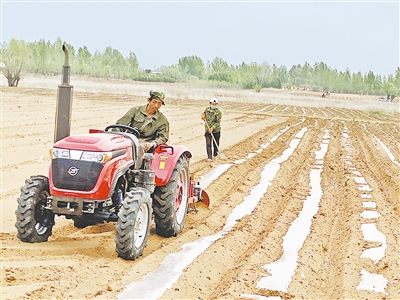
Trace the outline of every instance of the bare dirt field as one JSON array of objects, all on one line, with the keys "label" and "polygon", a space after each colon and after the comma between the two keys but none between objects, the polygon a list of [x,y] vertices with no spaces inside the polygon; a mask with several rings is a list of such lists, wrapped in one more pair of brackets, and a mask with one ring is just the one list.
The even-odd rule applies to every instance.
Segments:
[{"label": "bare dirt field", "polygon": [[[334,299],[399,299],[400,280],[399,251],[399,218],[400,148],[399,103],[380,103],[377,96],[331,94],[326,100],[311,91],[264,90],[260,92],[194,87],[181,84],[138,83],[70,78],[74,89],[71,134],[86,133],[91,128],[101,129],[113,123],[131,107],[145,103],[148,91],[154,87],[166,92],[167,104],[161,109],[170,121],[170,144],[185,144],[192,153],[189,170],[202,182],[212,202],[209,208],[200,202],[199,213],[189,212],[183,232],[176,237],[162,238],[152,231],[142,257],[132,262],[118,258],[115,248],[115,224],[106,223],[81,229],[74,227],[72,221],[58,217],[48,242],[33,244],[21,242],[16,236],[15,219],[16,200],[25,181],[32,175],[47,175],[50,162],[49,151],[53,143],[58,77],[31,77],[22,80],[18,89],[1,86],[1,299]],[[223,115],[222,123],[221,150],[228,159],[206,160],[204,129],[200,116],[212,96],[218,97]]]}]

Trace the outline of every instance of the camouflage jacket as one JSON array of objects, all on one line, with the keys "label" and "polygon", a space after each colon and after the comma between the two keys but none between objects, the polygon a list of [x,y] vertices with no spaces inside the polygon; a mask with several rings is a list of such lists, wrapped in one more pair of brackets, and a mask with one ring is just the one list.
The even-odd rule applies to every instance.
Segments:
[{"label": "camouflage jacket", "polygon": [[127,125],[131,127],[135,127],[139,128],[140,136],[139,140],[141,143],[149,141],[149,142],[153,141],[157,143],[157,145],[162,144],[167,142],[169,138],[169,123],[167,119],[164,114],[158,111],[150,118],[147,117],[146,110],[147,104],[142,106],[134,107],[129,110],[125,115],[116,122],[118,124]]},{"label": "camouflage jacket", "polygon": [[210,107],[207,107],[204,112],[205,118],[205,131],[208,132],[208,130],[207,123],[210,128],[213,128],[213,132],[217,133],[220,132],[221,128],[220,123],[222,116],[222,112],[217,108],[212,110]]}]

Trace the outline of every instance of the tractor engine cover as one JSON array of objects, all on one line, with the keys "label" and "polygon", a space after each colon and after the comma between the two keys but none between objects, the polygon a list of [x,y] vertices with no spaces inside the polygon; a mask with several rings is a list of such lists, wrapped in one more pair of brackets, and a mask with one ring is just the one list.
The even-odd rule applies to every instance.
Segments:
[{"label": "tractor engine cover", "polygon": [[108,199],[110,193],[111,185],[118,172],[125,171],[134,164],[133,158],[135,155],[136,148],[132,141],[123,135],[104,133],[93,133],[80,135],[69,136],[55,143],[52,149],[51,155],[52,159],[49,172],[49,182],[52,196],[67,196],[82,197],[87,199],[100,200]]}]

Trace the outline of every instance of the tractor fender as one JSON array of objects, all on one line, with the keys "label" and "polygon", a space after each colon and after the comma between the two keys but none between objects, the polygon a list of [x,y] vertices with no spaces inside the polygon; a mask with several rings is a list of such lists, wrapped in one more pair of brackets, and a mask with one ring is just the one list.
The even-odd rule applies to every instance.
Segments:
[{"label": "tractor fender", "polygon": [[181,156],[184,155],[189,159],[193,156],[186,146],[180,145],[161,144],[155,149],[154,153],[154,159],[152,160],[150,169],[155,172],[155,180],[156,186],[162,186],[166,185],[169,181],[176,164]]},{"label": "tractor fender", "polygon": [[110,187],[110,191],[108,196],[109,200],[112,196],[115,190],[116,186],[118,182],[118,179],[128,172],[128,171],[130,168],[130,166],[128,166],[121,168],[121,169],[114,173],[113,179]]}]

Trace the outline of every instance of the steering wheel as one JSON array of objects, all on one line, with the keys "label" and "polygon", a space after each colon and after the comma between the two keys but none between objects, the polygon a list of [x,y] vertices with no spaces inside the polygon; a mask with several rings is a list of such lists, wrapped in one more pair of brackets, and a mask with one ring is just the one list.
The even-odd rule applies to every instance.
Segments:
[{"label": "steering wheel", "polygon": [[110,125],[105,128],[105,131],[109,131],[109,129],[121,129],[122,131],[123,132],[130,133],[134,135],[138,138],[140,137],[140,133],[137,127],[132,127],[120,124],[112,124],[114,125]]}]

